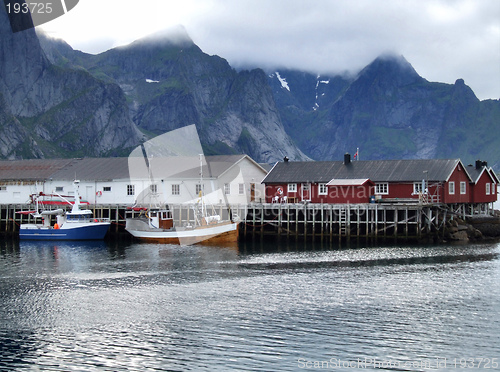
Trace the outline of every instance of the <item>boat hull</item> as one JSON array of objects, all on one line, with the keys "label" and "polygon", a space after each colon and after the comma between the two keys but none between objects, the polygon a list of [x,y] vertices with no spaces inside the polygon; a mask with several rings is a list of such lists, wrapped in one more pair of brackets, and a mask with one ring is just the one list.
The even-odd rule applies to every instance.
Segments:
[{"label": "boat hull", "polygon": [[73,227],[57,229],[34,225],[21,225],[19,232],[19,238],[22,240],[103,240],[109,228],[110,223],[91,223],[93,224],[83,225]]},{"label": "boat hull", "polygon": [[187,245],[197,244],[220,245],[232,244],[237,243],[239,231],[239,223],[229,222],[212,225],[202,226],[192,229],[179,229],[166,231],[157,229],[142,229],[138,226],[128,222],[126,229],[131,235],[143,241],[168,244]]}]

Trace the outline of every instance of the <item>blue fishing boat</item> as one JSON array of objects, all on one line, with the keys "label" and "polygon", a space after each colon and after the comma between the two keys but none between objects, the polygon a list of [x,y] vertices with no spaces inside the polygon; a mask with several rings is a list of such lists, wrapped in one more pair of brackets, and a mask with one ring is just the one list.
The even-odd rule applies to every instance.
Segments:
[{"label": "blue fishing boat", "polygon": [[[20,239],[29,240],[103,240],[109,228],[110,224],[109,220],[106,220],[94,218],[91,210],[81,209],[80,197],[78,191],[79,181],[74,181],[75,193],[74,203],[59,195],[57,195],[68,203],[73,205],[71,211],[66,211],[62,209],[48,210],[40,211],[41,197],[48,196],[41,193],[34,196],[36,208],[34,211],[24,211],[19,213],[30,215],[36,219],[41,219],[42,223],[28,223],[20,225],[19,234]],[[56,216],[56,221],[52,226],[52,216]]]}]

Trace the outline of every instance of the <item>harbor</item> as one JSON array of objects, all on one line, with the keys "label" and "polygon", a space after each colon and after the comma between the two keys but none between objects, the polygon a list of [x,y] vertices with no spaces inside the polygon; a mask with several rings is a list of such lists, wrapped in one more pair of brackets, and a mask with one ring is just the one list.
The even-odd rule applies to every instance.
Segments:
[{"label": "harbor", "polygon": [[[450,206],[435,204],[401,203],[330,204],[282,203],[252,203],[248,205],[241,204],[229,206],[222,204],[210,206],[212,212],[224,219],[231,219],[239,222],[239,240],[244,241],[252,241],[262,239],[270,239],[324,241],[333,243],[359,239],[373,241],[400,240],[404,241],[439,240],[444,238],[451,221],[458,219],[465,220],[471,216],[480,216],[491,217],[493,211],[483,206],[466,206],[462,205]],[[133,239],[125,230],[126,213],[130,206],[120,205],[88,205],[96,219],[110,221],[107,239]],[[31,210],[29,204],[0,204],[0,231],[5,234],[18,234],[20,224],[32,222],[33,218],[19,212]],[[169,204],[176,227],[188,226],[194,223],[196,210],[195,205],[183,204]]]}]

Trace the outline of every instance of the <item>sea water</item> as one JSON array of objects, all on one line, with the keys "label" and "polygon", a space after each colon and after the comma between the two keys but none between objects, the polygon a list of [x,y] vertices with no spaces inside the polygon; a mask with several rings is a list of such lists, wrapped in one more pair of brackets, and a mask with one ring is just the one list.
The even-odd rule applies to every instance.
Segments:
[{"label": "sea water", "polygon": [[438,370],[498,370],[500,362],[500,243],[422,246],[408,245],[334,247],[308,243],[244,243],[235,248],[128,243],[62,243],[2,241],[0,247],[0,371],[220,371],[381,370],[417,371]]}]

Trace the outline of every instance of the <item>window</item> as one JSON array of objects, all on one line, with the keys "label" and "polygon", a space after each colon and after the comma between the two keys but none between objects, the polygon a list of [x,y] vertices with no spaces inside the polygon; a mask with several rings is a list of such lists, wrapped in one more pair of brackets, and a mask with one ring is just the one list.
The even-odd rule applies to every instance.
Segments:
[{"label": "window", "polygon": [[297,192],[297,184],[295,183],[289,183],[288,186],[288,190],[289,194],[291,192]]},{"label": "window", "polygon": [[127,194],[128,196],[132,196],[135,195],[135,186],[133,185],[127,185]]},{"label": "window", "polygon": [[229,183],[225,183],[224,186],[224,194],[226,195],[230,195],[230,185]]},{"label": "window", "polygon": [[388,189],[388,183],[376,183],[375,186],[375,194],[380,194],[385,195],[389,194]]},{"label": "window", "polygon": [[490,195],[491,191],[491,185],[490,183],[486,183],[486,195]]},{"label": "window", "polygon": [[172,195],[180,195],[180,185],[178,184],[172,184]]},{"label": "window", "polygon": [[325,183],[320,183],[318,186],[319,191],[319,195],[327,195],[328,191],[327,191],[328,189]]},{"label": "window", "polygon": [[62,192],[64,191],[64,187],[62,186],[57,186],[55,189],[56,192]]},{"label": "window", "polygon": [[0,186],[0,191],[7,191],[7,186]]},{"label": "window", "polygon": [[245,185],[243,183],[239,183],[239,195],[243,195],[245,190]]},{"label": "window", "polygon": [[460,194],[466,194],[466,182],[462,182],[464,181],[460,182]]},{"label": "window", "polygon": [[413,194],[418,194],[423,192],[422,183],[423,182],[415,182],[413,185]]},{"label": "window", "polygon": [[103,188],[103,192],[111,192],[111,186],[104,186]]},{"label": "window", "polygon": [[201,196],[201,194],[200,194],[202,191],[202,185],[200,184],[196,184],[195,188],[195,192],[197,197]]},{"label": "window", "polygon": [[151,184],[153,185],[150,185],[150,189],[151,193],[156,194],[158,192],[158,188],[157,186],[159,185],[155,184]]},{"label": "window", "polygon": [[449,181],[449,194],[451,195],[455,194],[455,184],[452,180],[450,183]]}]

